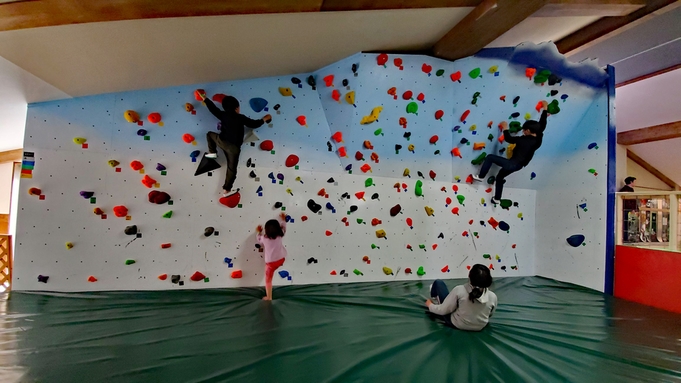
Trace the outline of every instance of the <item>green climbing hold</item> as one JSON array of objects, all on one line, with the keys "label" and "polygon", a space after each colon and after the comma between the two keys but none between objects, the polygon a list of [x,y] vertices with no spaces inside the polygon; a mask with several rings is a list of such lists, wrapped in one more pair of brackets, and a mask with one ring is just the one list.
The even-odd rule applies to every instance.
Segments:
[{"label": "green climbing hold", "polygon": [[363,223],[363,219],[361,218],[357,218],[356,220],[358,224],[362,224]]},{"label": "green climbing hold", "polygon": [[422,276],[426,274],[424,270],[423,266],[420,266],[417,271],[417,275],[420,276]]},{"label": "green climbing hold", "polygon": [[382,130],[382,128],[380,128],[376,130],[375,129],[374,134],[375,136],[382,135],[383,135]]},{"label": "green climbing hold", "polygon": [[444,69],[440,69],[436,71],[436,76],[440,77],[443,76],[444,72],[445,73]]},{"label": "green climbing hold", "polygon": [[419,244],[419,248],[421,249],[425,249],[425,244]]},{"label": "green climbing hold", "polygon": [[423,191],[422,189],[423,183],[421,180],[417,180],[415,186],[415,195],[421,197],[419,196],[423,196]]},{"label": "green climbing hold", "polygon": [[370,177],[365,180],[365,187],[367,187],[374,186],[373,181],[374,180]]},{"label": "green climbing hold", "polygon": [[172,210],[167,212],[161,217],[166,218],[171,218],[173,213]]},{"label": "green climbing hold", "polygon": [[588,171],[589,173],[594,174],[596,173],[596,170],[592,168],[591,167]]},{"label": "green climbing hold", "polygon": [[378,245],[372,244],[371,245],[371,246],[372,249],[381,248],[377,246]]},{"label": "green climbing hold", "polygon": [[483,254],[483,258],[487,259],[491,259],[491,255],[489,254]]},{"label": "green climbing hold", "polygon": [[534,78],[534,83],[537,84],[542,84],[548,81],[548,76],[544,76],[537,74]]},{"label": "green climbing hold", "polygon": [[558,100],[554,99],[551,103],[548,104],[547,109],[548,113],[552,114],[553,115],[558,114],[560,111],[559,103]]},{"label": "green climbing hold", "polygon": [[475,68],[469,72],[469,76],[473,79],[475,79],[479,77],[481,72],[480,68]]},{"label": "green climbing hold", "polygon": [[136,263],[136,261],[131,259],[127,259],[125,262],[125,265],[131,265]]},{"label": "green climbing hold", "polygon": [[478,232],[473,232],[473,236],[478,237]]},{"label": "green climbing hold", "polygon": [[466,196],[461,195],[457,195],[457,199],[459,203],[459,204],[464,205],[465,197]]},{"label": "green climbing hold", "polygon": [[360,276],[358,275],[363,275],[363,273],[357,269],[354,269],[353,272],[354,274]]},{"label": "green climbing hold", "polygon": [[505,209],[511,207],[513,204],[512,200],[508,199],[501,199],[500,202],[500,206]]},{"label": "green climbing hold", "polygon": [[495,180],[495,176],[490,176],[489,178],[488,176],[487,183],[491,185],[492,184],[494,184]]},{"label": "green climbing hold", "polygon": [[415,102],[410,102],[406,107],[406,111],[407,113],[418,114],[418,104]]},{"label": "green climbing hold", "polygon": [[509,125],[509,132],[512,133],[516,133],[522,129],[520,122],[516,121],[512,121]]},{"label": "green climbing hold", "polygon": [[494,135],[490,133],[487,138],[489,138],[487,139],[491,142],[494,138]]},{"label": "green climbing hold", "polygon": [[486,152],[482,152],[480,155],[471,161],[471,164],[475,165],[479,165],[483,163],[487,155]]}]

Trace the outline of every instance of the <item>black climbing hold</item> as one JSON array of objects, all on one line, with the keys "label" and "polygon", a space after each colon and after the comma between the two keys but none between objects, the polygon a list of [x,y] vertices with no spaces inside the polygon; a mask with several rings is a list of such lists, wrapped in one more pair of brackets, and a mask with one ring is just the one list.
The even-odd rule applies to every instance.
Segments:
[{"label": "black climbing hold", "polygon": [[332,177],[328,179],[327,182],[328,183],[334,183],[335,181],[333,177]]},{"label": "black climbing hold", "polygon": [[346,192],[342,194],[341,198],[350,199],[350,194],[347,192]]},{"label": "black climbing hold", "polygon": [[401,205],[399,204],[397,204],[390,209],[390,213],[391,217],[394,217],[401,212]]},{"label": "black climbing hold", "polygon": [[441,232],[438,236],[438,238],[443,239],[444,239],[444,234]]},{"label": "black climbing hold", "polygon": [[47,276],[39,275],[37,278],[39,282],[43,283],[47,283],[47,282],[49,278],[49,276]]},{"label": "black climbing hold", "polygon": [[252,161],[251,157],[250,159],[249,157],[246,163],[246,166],[249,167],[251,167]]},{"label": "black climbing hold", "polygon": [[356,73],[358,68],[358,65],[355,63],[354,65],[353,63],[351,68],[353,73]]},{"label": "black climbing hold", "polygon": [[395,150],[398,151],[401,149],[402,149],[402,145],[396,144],[395,146]]},{"label": "black climbing hold", "polygon": [[558,83],[562,82],[562,79],[554,74],[552,74],[548,76],[548,84],[551,86],[556,85],[554,84]]},{"label": "black climbing hold", "polygon": [[434,153],[434,155],[439,155],[440,154],[440,150],[436,150]]},{"label": "black climbing hold", "polygon": [[498,227],[503,231],[509,231],[510,229],[510,225],[504,221],[500,221]]},{"label": "black climbing hold", "polygon": [[519,207],[519,206],[518,202],[514,202],[513,205],[515,207]]},{"label": "black climbing hold", "polygon": [[346,274],[345,273],[345,270],[341,270],[339,274],[342,275]]},{"label": "black climbing hold", "polygon": [[215,159],[209,158],[204,154],[195,172],[194,176],[197,176],[217,169],[221,167],[221,166]]},{"label": "black climbing hold", "polygon": [[330,141],[327,141],[327,148],[329,152],[332,152],[333,151],[333,147]]},{"label": "black climbing hold", "polygon": [[281,202],[277,202],[274,204],[274,208],[278,209],[282,207],[283,205],[283,203]]},{"label": "black climbing hold", "polygon": [[411,132],[405,132],[403,135],[404,138],[410,138],[411,134]]},{"label": "black climbing hold", "polygon": [[281,106],[279,105],[281,104],[277,104],[272,108],[276,111],[279,110]]},{"label": "black climbing hold", "polygon": [[374,193],[371,197],[372,200],[377,200],[379,199],[379,195],[378,193]]},{"label": "black climbing hold", "polygon": [[215,232],[214,228],[212,227],[206,227],[204,231],[204,236],[209,237]]},{"label": "black climbing hold", "polygon": [[495,176],[490,176],[489,178],[488,176],[487,183],[491,185],[492,184],[494,184],[495,180]]},{"label": "black climbing hold", "polygon": [[517,104],[520,98],[520,96],[516,96],[513,100],[513,104]]},{"label": "black climbing hold", "polygon": [[478,221],[480,222],[480,225],[484,226],[485,225],[485,221],[483,220]]},{"label": "black climbing hold", "polygon": [[551,96],[556,96],[558,94],[558,90],[551,90],[550,93]]},{"label": "black climbing hold", "polygon": [[513,118],[517,118],[521,115],[520,114],[519,112],[515,112],[511,114],[511,117]]},{"label": "black climbing hold", "polygon": [[256,178],[257,176],[255,172],[253,171],[252,170],[249,174],[249,177],[252,178]]},{"label": "black climbing hold", "polygon": [[308,257],[307,263],[308,265],[314,263],[318,263],[318,260],[312,257],[310,257],[309,259]]},{"label": "black climbing hold", "polygon": [[349,210],[351,211],[349,212],[354,212],[358,210],[358,207],[355,205],[351,205]]},{"label": "black climbing hold", "polygon": [[176,284],[180,282],[180,280],[181,276],[179,275],[172,275],[171,278],[171,282],[174,284]]},{"label": "black climbing hold", "polygon": [[467,144],[468,142],[469,141],[465,138],[462,138],[460,141],[461,144]]},{"label": "black climbing hold", "polygon": [[132,226],[128,226],[124,229],[124,233],[127,235],[135,235],[138,233],[138,229],[136,225],[130,225]]},{"label": "black climbing hold", "polygon": [[316,90],[316,81],[313,75],[309,75],[307,79],[307,83],[312,87],[312,90]]},{"label": "black climbing hold", "polygon": [[255,248],[260,249],[262,246],[260,244],[256,243],[255,246]]},{"label": "black climbing hold", "polygon": [[421,171],[417,171],[418,176],[424,179],[425,179],[425,178],[422,172]]},{"label": "black climbing hold", "polygon": [[308,208],[314,213],[316,214],[317,213],[322,209],[322,206],[318,204],[312,199],[310,199],[307,204]]},{"label": "black climbing hold", "polygon": [[342,85],[347,87],[349,83],[347,79],[343,79],[342,81]]},{"label": "black climbing hold", "polygon": [[291,80],[292,83],[297,85],[301,83],[301,80],[296,77],[292,77]]},{"label": "black climbing hold", "polygon": [[506,151],[506,148],[503,148],[499,150],[499,153],[502,154]]}]

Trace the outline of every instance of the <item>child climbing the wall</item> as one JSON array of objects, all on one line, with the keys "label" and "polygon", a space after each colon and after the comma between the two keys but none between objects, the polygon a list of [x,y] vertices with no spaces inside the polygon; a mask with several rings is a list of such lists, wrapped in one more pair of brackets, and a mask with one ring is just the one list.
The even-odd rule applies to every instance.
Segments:
[{"label": "child climbing the wall", "polygon": [[489,288],[492,283],[492,277],[489,269],[485,265],[475,264],[469,272],[469,283],[457,286],[449,293],[447,287],[443,281],[438,279],[431,285],[430,290],[431,299],[426,300],[426,305],[431,313],[435,314],[444,320],[446,324],[461,330],[472,331],[480,331],[487,325],[497,306],[497,296]]},{"label": "child climbing the wall", "polygon": [[217,158],[217,146],[222,149],[226,157],[227,165],[225,181],[223,185],[222,195],[227,196],[233,194],[232,189],[236,177],[239,158],[242,144],[244,140],[244,132],[246,127],[255,129],[272,120],[271,115],[267,114],[261,119],[255,120],[240,114],[240,105],[237,99],[231,96],[224,96],[222,103],[223,110],[221,110],[204,94],[200,94],[203,101],[211,113],[220,120],[221,124],[220,133],[212,132],[207,133],[208,151],[205,157],[214,159]]},{"label": "child climbing the wall", "polygon": [[266,266],[265,271],[266,296],[262,300],[272,301],[272,280],[275,271],[284,264],[285,259],[287,255],[287,251],[283,244],[283,237],[286,231],[286,213],[281,213],[279,220],[270,220],[266,222],[263,234],[263,227],[260,225],[256,228],[258,241],[264,248]]},{"label": "child climbing the wall", "polygon": [[543,133],[546,127],[547,119],[547,103],[543,102],[543,111],[539,122],[533,120],[529,120],[524,123],[522,127],[523,135],[518,137],[511,136],[506,124],[503,131],[505,141],[515,146],[509,159],[496,155],[487,155],[481,169],[479,175],[473,175],[473,179],[477,181],[483,181],[493,164],[497,165],[501,167],[495,179],[495,193],[491,201],[494,205],[498,204],[501,199],[504,185],[506,177],[511,174],[520,170],[529,164],[536,150],[542,145],[543,137]]}]

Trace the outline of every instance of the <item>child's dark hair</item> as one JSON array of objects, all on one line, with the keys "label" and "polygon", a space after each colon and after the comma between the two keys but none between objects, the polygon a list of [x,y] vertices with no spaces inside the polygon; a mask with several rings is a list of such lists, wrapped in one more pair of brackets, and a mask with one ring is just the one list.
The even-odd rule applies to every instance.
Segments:
[{"label": "child's dark hair", "polygon": [[635,177],[629,176],[630,177],[626,177],[624,181],[625,184],[628,185],[635,181],[636,179]]},{"label": "child's dark hair", "polygon": [[475,264],[471,269],[469,273],[469,278],[470,282],[473,287],[472,291],[469,294],[469,298],[471,302],[474,302],[477,298],[481,297],[485,289],[491,286],[493,280],[489,269],[485,266],[481,264]]},{"label": "child's dark hair", "polygon": [[536,134],[539,133],[540,129],[540,123],[534,120],[527,120],[522,126],[523,131],[524,130],[528,130],[532,133]]},{"label": "child's dark hair", "polygon": [[273,219],[268,221],[267,221],[265,225],[265,236],[270,239],[275,239],[278,237],[283,237],[284,233],[278,220]]},{"label": "child's dark hair", "polygon": [[223,109],[225,112],[231,113],[236,111],[236,110],[240,105],[238,101],[235,97],[231,96],[225,96],[223,99],[222,103]]}]

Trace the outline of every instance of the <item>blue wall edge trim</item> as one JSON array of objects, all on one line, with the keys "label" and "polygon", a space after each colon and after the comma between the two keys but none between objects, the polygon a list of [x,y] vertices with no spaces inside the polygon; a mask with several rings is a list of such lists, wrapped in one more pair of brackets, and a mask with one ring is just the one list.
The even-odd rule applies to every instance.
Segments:
[{"label": "blue wall edge trim", "polygon": [[605,268],[605,279],[604,292],[609,295],[613,295],[614,289],[614,273],[615,251],[615,208],[616,176],[616,136],[615,113],[615,67],[607,65],[608,81],[608,134],[607,138],[608,142],[607,182],[606,237]]}]

